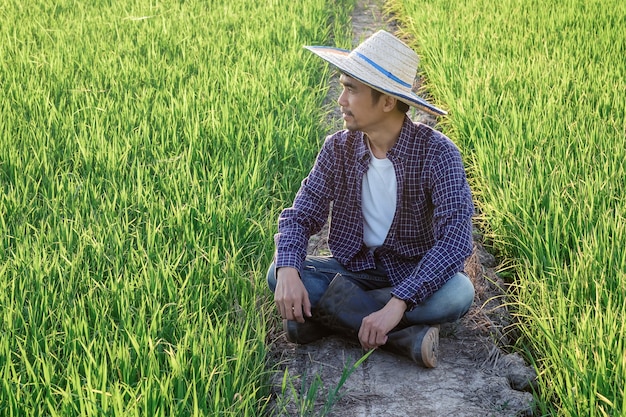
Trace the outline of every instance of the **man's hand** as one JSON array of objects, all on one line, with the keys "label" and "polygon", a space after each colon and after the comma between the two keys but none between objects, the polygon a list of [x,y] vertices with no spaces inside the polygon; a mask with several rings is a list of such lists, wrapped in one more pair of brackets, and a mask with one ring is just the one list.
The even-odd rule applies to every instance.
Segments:
[{"label": "man's hand", "polygon": [[387,334],[400,322],[407,307],[405,301],[392,297],[390,301],[381,309],[365,317],[362,322],[358,335],[362,347],[367,350],[374,349],[386,343],[387,339]]},{"label": "man's hand", "polygon": [[278,268],[276,272],[277,285],[274,294],[274,299],[282,319],[293,320],[304,324],[304,317],[311,317],[311,306],[307,290],[301,280],[297,269],[288,267]]}]

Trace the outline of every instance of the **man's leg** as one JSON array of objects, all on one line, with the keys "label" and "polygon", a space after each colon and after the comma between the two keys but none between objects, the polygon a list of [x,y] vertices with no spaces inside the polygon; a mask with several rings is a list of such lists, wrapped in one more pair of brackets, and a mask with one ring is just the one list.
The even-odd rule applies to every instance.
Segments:
[{"label": "man's leg", "polygon": [[[425,301],[419,304],[411,312],[406,312],[403,320],[408,324],[429,324],[433,325],[455,321],[467,313],[473,302],[474,296],[474,288],[472,283],[468,277],[463,273],[459,272],[447,281],[446,284]],[[382,288],[377,290],[367,291],[371,296],[381,302],[386,303],[391,297],[391,288]]]},{"label": "man's leg", "polygon": [[[353,281],[337,273],[326,292],[319,302],[317,308],[317,319],[327,327],[349,338],[355,338],[358,334],[363,318],[383,308],[385,303],[371,296],[372,291],[366,291],[361,288]],[[417,325],[411,324],[405,327],[394,329],[387,336],[387,342],[380,347],[409,358],[418,364],[430,368],[437,367],[439,332],[439,328],[424,324]]]},{"label": "man's leg", "polygon": [[[411,312],[406,313],[399,326],[388,334],[388,341],[382,348],[410,358],[417,363],[430,368],[437,366],[438,357],[439,329],[437,324],[458,319],[467,312],[473,301],[474,291],[471,281],[464,274],[460,273],[452,277],[443,287],[427,300],[414,308]],[[356,280],[337,275],[318,304],[319,320],[328,327],[346,334],[356,334],[363,318],[369,314],[382,308],[391,298],[391,287],[364,290],[364,288],[375,288],[380,282],[376,273],[373,279]]]}]

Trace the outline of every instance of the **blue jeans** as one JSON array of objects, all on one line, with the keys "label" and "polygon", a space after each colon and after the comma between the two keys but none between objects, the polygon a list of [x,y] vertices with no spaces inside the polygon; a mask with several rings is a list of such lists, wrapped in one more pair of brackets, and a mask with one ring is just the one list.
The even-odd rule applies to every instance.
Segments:
[{"label": "blue jeans", "polygon": [[[378,263],[374,269],[358,272],[352,272],[345,269],[334,257],[307,256],[301,272],[301,279],[308,292],[310,301],[313,308],[315,307],[337,273],[351,280],[364,290],[368,291],[371,296],[385,304],[391,297],[391,288],[384,267]],[[474,299],[474,288],[472,283],[466,275],[459,272],[449,279],[446,284],[426,300],[416,306],[412,311],[405,313],[405,318],[409,324],[437,324],[455,321],[467,313]],[[274,263],[268,269],[267,280],[270,289],[274,293],[276,286],[276,277]]]}]

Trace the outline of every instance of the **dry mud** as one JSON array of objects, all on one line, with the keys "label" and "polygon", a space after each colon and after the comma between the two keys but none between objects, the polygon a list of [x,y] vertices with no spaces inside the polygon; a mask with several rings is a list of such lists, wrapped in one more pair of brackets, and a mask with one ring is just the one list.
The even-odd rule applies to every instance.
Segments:
[{"label": "dry mud", "polygon": [[[507,353],[506,349],[515,339],[511,316],[506,308],[504,284],[495,272],[495,258],[483,249],[480,236],[476,234],[474,253],[468,260],[465,268],[476,289],[475,301],[469,313],[456,323],[443,325],[441,329],[439,366],[434,369],[421,368],[408,360],[378,349],[352,373],[340,390],[341,397],[326,415],[355,417],[440,416],[471,417],[496,416],[532,416],[532,389],[536,376],[535,372],[517,353]],[[345,368],[355,363],[364,353],[356,341],[352,342],[333,336],[308,345],[300,346],[287,342],[277,322],[276,328],[271,332],[271,356],[278,369],[273,378],[273,394],[272,406],[276,414],[288,416],[309,415],[321,415],[329,394],[339,383]],[[381,0],[359,0],[352,17],[355,46],[379,28],[393,32],[393,24],[382,13]],[[326,249],[324,232],[310,240],[309,253],[324,253]],[[316,381],[322,383],[315,393],[313,410],[307,414],[301,411],[307,392],[313,392]],[[329,106],[336,106],[337,87],[334,79],[329,96]],[[291,388],[281,393],[285,369],[288,373]],[[424,115],[414,114],[412,118],[431,123]],[[331,114],[329,125],[336,126],[339,119]]]}]

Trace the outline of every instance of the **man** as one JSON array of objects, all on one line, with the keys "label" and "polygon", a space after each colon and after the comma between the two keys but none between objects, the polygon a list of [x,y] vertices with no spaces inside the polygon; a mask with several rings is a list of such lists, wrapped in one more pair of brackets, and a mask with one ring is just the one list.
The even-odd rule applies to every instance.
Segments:
[{"label": "man", "polygon": [[[425,367],[436,367],[437,361],[440,323],[456,320],[467,312],[474,298],[474,288],[468,277],[461,272],[466,258],[471,254],[473,203],[459,151],[447,137],[423,124],[412,122],[406,113],[411,105],[441,116],[446,113],[417,96],[411,89],[417,70],[418,57],[407,45],[386,31],[378,31],[351,52],[331,47],[311,46],[306,48],[340,69],[343,90],[338,99],[346,129],[327,137],[311,171],[303,181],[292,206],[282,212],[275,238],[277,251],[267,277],[289,340],[298,343],[307,343],[333,332],[356,336],[364,349],[383,348],[406,356]],[[332,211],[328,243],[332,257],[306,256],[308,238],[319,231],[327,220],[332,205]]]}]

